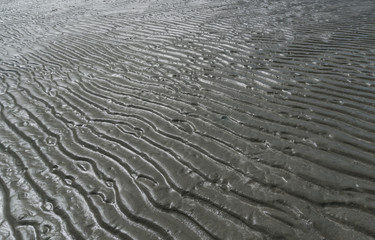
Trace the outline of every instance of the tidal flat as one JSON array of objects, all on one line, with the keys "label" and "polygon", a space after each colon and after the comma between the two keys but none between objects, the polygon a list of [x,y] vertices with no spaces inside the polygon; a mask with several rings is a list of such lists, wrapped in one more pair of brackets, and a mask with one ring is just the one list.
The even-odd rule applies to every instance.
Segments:
[{"label": "tidal flat", "polygon": [[170,239],[183,240],[375,240],[375,1],[367,0],[126,0],[0,0],[0,239],[19,240],[47,239],[60,240]]}]

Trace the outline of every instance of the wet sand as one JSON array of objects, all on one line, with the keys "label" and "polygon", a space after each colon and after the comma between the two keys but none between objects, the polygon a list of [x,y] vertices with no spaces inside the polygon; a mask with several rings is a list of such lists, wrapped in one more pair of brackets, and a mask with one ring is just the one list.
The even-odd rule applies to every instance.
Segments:
[{"label": "wet sand", "polygon": [[58,0],[2,0],[0,7],[0,239],[217,239],[356,240],[375,239],[375,1],[291,0],[220,0],[216,1],[180,0],[140,1]]}]

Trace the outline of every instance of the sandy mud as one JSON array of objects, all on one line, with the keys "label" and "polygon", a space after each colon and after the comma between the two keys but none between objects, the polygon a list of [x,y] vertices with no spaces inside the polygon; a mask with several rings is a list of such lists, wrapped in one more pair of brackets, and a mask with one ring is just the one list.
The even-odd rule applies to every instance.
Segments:
[{"label": "sandy mud", "polygon": [[0,239],[110,239],[167,239],[332,240],[360,240],[375,239],[375,2],[371,0],[345,1],[329,0],[177,0],[65,0],[0,0]]}]

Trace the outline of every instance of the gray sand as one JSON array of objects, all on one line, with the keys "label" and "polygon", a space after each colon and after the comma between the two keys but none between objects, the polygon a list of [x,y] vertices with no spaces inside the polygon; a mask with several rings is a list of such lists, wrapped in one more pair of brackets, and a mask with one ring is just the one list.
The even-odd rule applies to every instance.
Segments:
[{"label": "gray sand", "polygon": [[125,239],[217,239],[354,240],[375,239],[375,1],[299,0],[206,0],[106,0],[0,0],[0,239],[96,239],[100,240]]}]

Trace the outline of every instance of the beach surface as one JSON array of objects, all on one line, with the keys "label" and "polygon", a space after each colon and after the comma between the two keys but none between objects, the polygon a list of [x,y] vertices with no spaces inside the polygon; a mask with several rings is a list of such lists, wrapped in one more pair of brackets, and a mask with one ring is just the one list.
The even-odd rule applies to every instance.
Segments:
[{"label": "beach surface", "polygon": [[299,0],[59,0],[0,0],[0,239],[19,240],[45,239],[64,240],[160,239],[193,240],[197,239],[254,240],[375,240],[375,1]]}]

